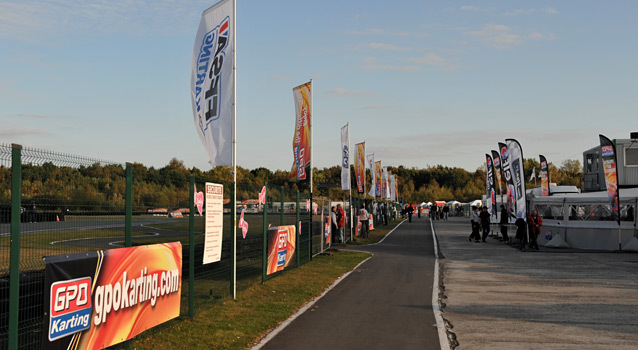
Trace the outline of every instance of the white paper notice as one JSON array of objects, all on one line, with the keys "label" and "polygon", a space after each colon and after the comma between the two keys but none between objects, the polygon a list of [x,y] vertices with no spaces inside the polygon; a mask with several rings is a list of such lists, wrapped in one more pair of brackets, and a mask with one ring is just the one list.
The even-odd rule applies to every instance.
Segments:
[{"label": "white paper notice", "polygon": [[205,186],[206,210],[205,217],[205,236],[204,249],[203,264],[206,264],[220,261],[221,257],[223,233],[223,184],[206,183]]}]

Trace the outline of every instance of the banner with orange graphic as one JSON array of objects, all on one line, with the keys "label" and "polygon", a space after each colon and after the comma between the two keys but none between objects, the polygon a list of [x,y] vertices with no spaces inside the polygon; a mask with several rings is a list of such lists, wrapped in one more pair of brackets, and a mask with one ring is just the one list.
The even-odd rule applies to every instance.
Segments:
[{"label": "banner with orange graphic", "polygon": [[310,170],[311,148],[311,132],[312,94],[311,90],[312,84],[309,82],[293,88],[296,117],[295,118],[295,131],[293,139],[293,149],[294,161],[290,176],[300,180],[305,180]]},{"label": "banner with orange graphic", "polygon": [[375,164],[375,196],[380,198],[383,194],[383,172],[382,170],[381,161],[376,161]]},{"label": "banner with orange graphic", "polygon": [[355,175],[357,183],[357,187],[358,193],[362,193],[366,190],[364,189],[365,183],[365,142],[355,144],[355,152],[356,150],[355,158]]},{"label": "banner with orange graphic", "polygon": [[277,226],[268,228],[267,237],[267,275],[283,270],[295,261],[296,245],[296,227],[293,225],[289,225],[285,226]]},{"label": "banner with orange graphic", "polygon": [[45,257],[45,310],[42,348],[51,349],[100,349],[125,341],[146,330],[179,316],[180,310],[182,271],[182,245],[178,242],[168,243],[57,256]]}]

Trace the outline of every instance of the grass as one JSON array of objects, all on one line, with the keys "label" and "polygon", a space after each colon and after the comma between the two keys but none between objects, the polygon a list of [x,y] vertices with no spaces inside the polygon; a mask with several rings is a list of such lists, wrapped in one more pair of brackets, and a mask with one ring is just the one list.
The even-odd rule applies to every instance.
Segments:
[{"label": "grass", "polygon": [[194,318],[183,317],[166,326],[139,336],[131,342],[131,348],[144,350],[181,349],[248,349],[270,331],[293,314],[306,303],[320,294],[340,276],[352,269],[370,255],[366,253],[344,252],[337,252],[329,255],[320,255],[299,268],[288,271],[283,275],[269,280],[264,284],[254,283],[248,288],[238,293],[237,300],[225,300],[197,313]]},{"label": "grass", "polygon": [[379,242],[384,237],[401,222],[401,218],[393,221],[389,221],[387,225],[375,223],[375,230],[369,232],[368,238],[356,237],[354,241],[349,241],[348,244],[353,245],[362,245],[373,244]]}]

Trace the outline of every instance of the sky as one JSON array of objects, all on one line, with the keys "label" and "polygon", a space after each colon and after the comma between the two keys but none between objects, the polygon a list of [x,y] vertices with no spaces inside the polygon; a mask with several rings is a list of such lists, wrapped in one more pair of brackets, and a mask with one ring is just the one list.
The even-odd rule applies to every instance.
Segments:
[{"label": "sky", "polygon": [[[526,158],[544,155],[557,166],[567,159],[582,159],[582,152],[597,145],[599,132],[612,138],[628,138],[631,131],[638,131],[638,30],[636,1],[392,1],[347,1],[237,0],[237,162],[241,167],[290,170],[293,160],[294,106],[292,88],[313,78],[314,166],[321,168],[340,164],[340,127],[350,123],[351,146],[365,140],[366,150],[385,165],[423,168],[438,165],[476,170],[499,141],[513,137],[521,143]],[[161,168],[174,157],[201,169],[209,169],[208,157],[196,133],[189,92],[191,55],[201,13],[215,1],[48,0],[42,1],[0,1],[0,143],[10,143],[119,162],[138,162]]]}]

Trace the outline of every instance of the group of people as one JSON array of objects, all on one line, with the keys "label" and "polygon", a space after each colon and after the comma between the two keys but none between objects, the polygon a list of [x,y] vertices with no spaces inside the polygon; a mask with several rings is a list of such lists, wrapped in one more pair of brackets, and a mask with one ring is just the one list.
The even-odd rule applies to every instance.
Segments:
[{"label": "group of people", "polygon": [[344,232],[346,220],[345,210],[343,208],[341,204],[337,204],[337,206],[332,206],[331,209],[330,218],[331,224],[332,242],[344,243]]},{"label": "group of people", "polygon": [[[542,219],[538,214],[537,210],[533,210],[526,220],[522,218],[517,218],[514,214],[507,210],[503,204],[500,209],[500,229],[504,243],[510,243],[510,239],[508,235],[509,219],[515,218],[516,234],[515,238],[519,240],[519,249],[524,252],[526,245],[530,249],[539,250],[537,239],[539,234],[541,233]],[[491,217],[487,207],[483,206],[482,207],[472,206],[470,216],[472,230],[468,241],[485,242],[490,230]]]},{"label": "group of people", "polygon": [[448,220],[449,213],[450,209],[446,203],[442,208],[440,208],[435,204],[431,206],[430,211],[430,216],[432,220],[438,220],[436,219],[444,220]]}]

